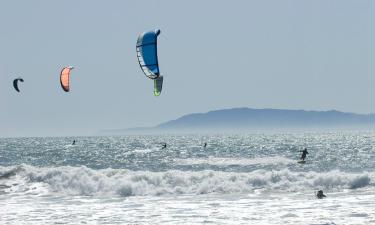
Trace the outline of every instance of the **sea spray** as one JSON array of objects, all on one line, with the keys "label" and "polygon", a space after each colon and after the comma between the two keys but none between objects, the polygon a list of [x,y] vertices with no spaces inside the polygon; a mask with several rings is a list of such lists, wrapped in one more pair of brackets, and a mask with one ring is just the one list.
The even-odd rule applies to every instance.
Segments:
[{"label": "sea spray", "polygon": [[283,192],[313,190],[319,189],[332,190],[354,189],[367,187],[374,188],[375,172],[352,173],[344,172],[337,170],[326,172],[294,172],[287,169],[279,170],[257,170],[247,173],[212,171],[171,171],[161,172],[139,171],[133,171],[121,169],[110,169],[94,170],[84,166],[78,167],[73,167],[67,166],[50,168],[48,167],[36,167],[28,165],[22,165],[17,167],[0,167],[0,174],[9,174],[11,170],[14,174],[2,179],[2,181],[15,179],[14,182],[21,180],[31,186],[36,183],[46,184],[51,193],[60,193],[70,195],[109,195],[132,196],[157,195],[201,194],[218,193],[224,194],[231,193],[251,193],[255,190],[274,191],[279,191]]}]

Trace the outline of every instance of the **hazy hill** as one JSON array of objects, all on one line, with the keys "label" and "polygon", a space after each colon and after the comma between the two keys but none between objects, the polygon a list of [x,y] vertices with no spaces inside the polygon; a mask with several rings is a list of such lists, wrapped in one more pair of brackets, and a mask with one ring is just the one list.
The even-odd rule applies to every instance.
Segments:
[{"label": "hazy hill", "polygon": [[174,120],[171,120],[153,127],[111,130],[101,131],[101,134],[141,133],[143,132],[168,131],[193,131],[197,130],[204,131],[208,131],[243,130],[265,129],[272,128],[316,128],[321,127],[325,128],[346,127],[375,127],[375,114],[367,114],[369,115],[342,112],[333,110],[329,111],[316,111],[294,110],[270,109],[232,108],[234,109],[229,109],[210,111],[206,113],[198,113],[188,114]]}]

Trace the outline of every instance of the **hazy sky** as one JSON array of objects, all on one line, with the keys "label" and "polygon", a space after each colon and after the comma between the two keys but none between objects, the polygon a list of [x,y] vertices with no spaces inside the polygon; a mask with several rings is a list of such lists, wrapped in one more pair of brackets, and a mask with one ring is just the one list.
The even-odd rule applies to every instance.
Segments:
[{"label": "hazy sky", "polygon": [[[334,109],[360,113],[375,113],[375,1],[314,0],[308,1],[266,1],[170,0],[99,1],[89,0],[66,0],[62,1],[40,0],[27,1],[13,0],[0,2],[0,136],[79,135],[90,135],[101,129],[122,128],[141,126],[151,126],[188,113],[235,107],[270,108],[326,110]],[[158,42],[160,71],[164,76],[163,93],[158,97],[153,97],[153,83],[144,76],[138,65],[135,48],[137,38],[140,33],[156,28],[162,29]],[[59,75],[62,66],[75,65],[71,78],[71,92],[66,93],[60,88]],[[26,82],[20,84],[21,93],[17,93],[12,86],[12,79],[22,76]]]}]

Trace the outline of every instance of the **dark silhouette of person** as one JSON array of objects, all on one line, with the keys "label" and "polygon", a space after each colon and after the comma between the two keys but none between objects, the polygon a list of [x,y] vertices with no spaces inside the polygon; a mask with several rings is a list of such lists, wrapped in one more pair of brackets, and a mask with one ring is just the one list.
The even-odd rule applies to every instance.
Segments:
[{"label": "dark silhouette of person", "polygon": [[324,195],[322,190],[319,190],[316,195],[317,198],[320,199],[324,198],[327,196],[325,195]]},{"label": "dark silhouette of person", "polygon": [[300,151],[301,153],[302,151],[301,160],[305,161],[306,155],[309,154],[307,150],[307,148],[303,149],[305,150]]},{"label": "dark silhouette of person", "polygon": [[72,146],[73,145],[75,145],[76,141],[77,140],[73,140]]},{"label": "dark silhouette of person", "polygon": [[162,147],[162,149],[168,148],[167,147],[167,143],[164,143]]},{"label": "dark silhouette of person", "polygon": [[206,148],[207,147],[207,143],[205,142],[203,147]]}]

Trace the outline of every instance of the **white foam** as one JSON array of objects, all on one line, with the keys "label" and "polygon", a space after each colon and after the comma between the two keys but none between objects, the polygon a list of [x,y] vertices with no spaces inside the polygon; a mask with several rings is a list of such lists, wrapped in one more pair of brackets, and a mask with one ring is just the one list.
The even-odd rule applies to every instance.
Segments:
[{"label": "white foam", "polygon": [[[43,187],[41,191],[44,193],[46,187],[51,192],[73,195],[108,195],[131,196],[156,195],[183,194],[234,193],[252,193],[257,190],[268,191],[288,192],[295,191],[311,191],[319,189],[330,190],[357,189],[358,188],[374,188],[374,183],[375,173],[349,173],[338,171],[333,171],[321,173],[315,172],[292,172],[287,169],[275,171],[259,170],[247,173],[211,171],[201,171],[197,172],[185,171],[150,172],[146,171],[131,171],[120,169],[111,169],[95,170],[84,167],[69,167],[41,168],[24,165],[17,170],[16,175],[0,180],[0,184],[5,180],[20,183],[19,179],[23,179],[24,185],[31,186],[35,189]],[[0,167],[0,175],[5,171],[11,168]],[[35,185],[40,182],[43,185]],[[37,193],[38,189],[33,191]]]},{"label": "white foam", "polygon": [[129,153],[128,154],[134,153],[145,154],[157,151],[160,149],[154,148],[151,149],[136,149],[132,151]]},{"label": "white foam", "polygon": [[222,166],[238,165],[242,166],[253,165],[260,165],[258,164],[268,165],[281,164],[285,165],[293,163],[295,163],[295,160],[292,160],[284,157],[278,156],[273,156],[275,157],[270,157],[252,158],[254,159],[248,158],[218,158],[214,157],[204,158],[196,158],[182,159],[178,159],[174,162],[179,165],[193,165],[204,164]]}]

